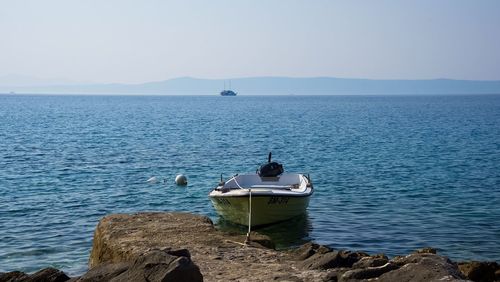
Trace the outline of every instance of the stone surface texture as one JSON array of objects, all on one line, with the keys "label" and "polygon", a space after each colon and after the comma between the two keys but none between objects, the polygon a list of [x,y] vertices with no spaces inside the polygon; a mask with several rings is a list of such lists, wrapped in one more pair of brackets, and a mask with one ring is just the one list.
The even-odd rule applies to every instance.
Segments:
[{"label": "stone surface texture", "polygon": [[230,234],[217,231],[208,217],[184,213],[140,213],[131,215],[123,214],[115,214],[104,217],[99,223],[95,231],[93,245],[89,261],[90,273],[99,265],[107,265],[134,261],[139,256],[152,250],[173,250],[188,249],[193,263],[198,266],[203,276],[204,281],[270,281],[279,279],[303,281],[312,279],[320,281],[323,273],[303,271],[288,261],[288,253],[272,250],[272,243],[267,237],[254,233],[250,234],[252,242],[248,245],[244,245],[245,236],[238,234]]},{"label": "stone surface texture", "polygon": [[0,281],[18,282],[39,281],[57,282],[138,281],[283,281],[329,281],[346,282],[369,281],[419,282],[438,281],[474,281],[489,282],[500,281],[500,268],[496,262],[464,262],[457,264],[438,254],[436,248],[424,248],[406,256],[400,256],[390,259],[383,254],[370,255],[366,253],[335,249],[309,242],[293,250],[277,251],[268,237],[252,232],[249,244],[245,244],[245,235],[222,232],[216,229],[208,217],[186,213],[147,212],[135,214],[114,214],[104,217],[98,224],[94,234],[93,246],[89,260],[89,271],[80,277],[69,278],[61,271],[51,268],[44,269],[32,275],[16,271],[7,273],[0,273]]},{"label": "stone surface texture", "polygon": [[22,272],[17,271],[5,273],[0,273],[0,282],[63,282],[71,279],[63,272],[57,269],[49,267],[41,270],[30,275]]}]

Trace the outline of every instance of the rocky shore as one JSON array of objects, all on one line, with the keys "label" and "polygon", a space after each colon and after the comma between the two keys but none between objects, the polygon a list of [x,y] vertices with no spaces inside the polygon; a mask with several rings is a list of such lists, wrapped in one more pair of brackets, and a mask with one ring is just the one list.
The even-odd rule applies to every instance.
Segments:
[{"label": "rocky shore", "polygon": [[495,262],[466,262],[456,263],[438,254],[431,248],[422,249],[411,254],[390,259],[383,254],[370,254],[345,250],[336,250],[310,242],[294,250],[276,251],[270,238],[254,233],[251,237],[252,241],[247,245],[243,244],[246,237],[240,234],[225,233],[216,229],[208,217],[184,213],[139,213],[130,215],[116,214],[106,216],[99,223],[95,231],[93,245],[89,261],[89,271],[80,277],[69,277],[61,271],[51,268],[47,268],[33,274],[17,272],[0,273],[0,281],[69,281],[73,282],[114,281],[500,281],[500,266]]}]

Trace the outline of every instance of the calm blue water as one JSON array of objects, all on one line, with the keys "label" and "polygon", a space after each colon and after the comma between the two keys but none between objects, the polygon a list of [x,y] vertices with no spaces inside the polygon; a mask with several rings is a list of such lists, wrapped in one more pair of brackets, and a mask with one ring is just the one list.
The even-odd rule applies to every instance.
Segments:
[{"label": "calm blue water", "polygon": [[[240,172],[251,172],[266,159],[269,151],[290,171],[310,172],[316,188],[306,217],[262,230],[277,239],[282,246],[298,244],[309,239],[335,247],[392,255],[403,254],[420,247],[432,246],[453,259],[500,260],[500,96],[443,96],[399,97],[390,96],[352,97],[327,96],[213,97],[24,96],[0,95],[0,271],[24,270],[29,272],[52,265],[73,275],[85,272],[94,229],[100,218],[108,213],[128,213],[142,211],[187,211],[205,214],[217,222],[217,217],[207,197],[222,173],[227,176]],[[172,184],[177,173],[188,175],[189,186],[183,189]],[[145,181],[152,176],[168,179],[166,184],[150,185]],[[221,221],[220,228],[236,228]]]}]

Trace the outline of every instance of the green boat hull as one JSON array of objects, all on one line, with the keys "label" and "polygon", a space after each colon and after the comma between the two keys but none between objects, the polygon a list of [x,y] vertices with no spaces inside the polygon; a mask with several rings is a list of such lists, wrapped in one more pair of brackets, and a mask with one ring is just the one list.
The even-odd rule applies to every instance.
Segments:
[{"label": "green boat hull", "polygon": [[[251,226],[265,225],[287,220],[305,213],[309,203],[309,196],[269,196],[252,196],[251,201]],[[218,214],[228,221],[247,226],[249,225],[249,203],[250,201],[248,196],[215,196],[210,198],[214,207]]]}]

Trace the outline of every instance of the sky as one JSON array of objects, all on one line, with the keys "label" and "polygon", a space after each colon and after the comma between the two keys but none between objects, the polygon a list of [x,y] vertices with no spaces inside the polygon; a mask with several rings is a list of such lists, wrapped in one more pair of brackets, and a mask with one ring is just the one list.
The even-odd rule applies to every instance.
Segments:
[{"label": "sky", "polygon": [[66,81],[104,83],[140,83],[187,76],[213,79],[264,76],[365,78],[372,79],[430,79],[441,78],[479,80],[500,80],[500,1],[494,0],[396,0],[392,1],[276,0],[191,0],[179,1],[157,0],[0,0],[0,77],[14,74]]}]

